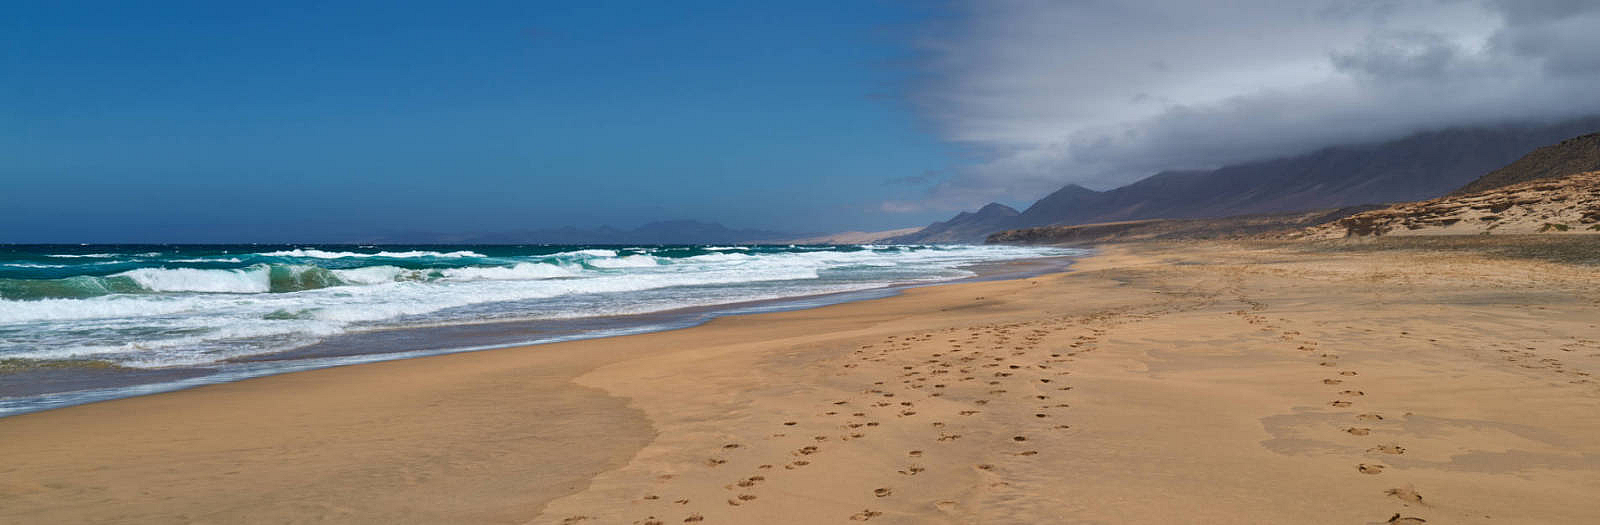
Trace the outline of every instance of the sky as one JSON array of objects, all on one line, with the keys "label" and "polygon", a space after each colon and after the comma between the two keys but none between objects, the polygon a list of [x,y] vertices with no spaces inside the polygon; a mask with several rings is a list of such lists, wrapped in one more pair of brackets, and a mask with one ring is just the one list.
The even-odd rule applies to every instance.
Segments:
[{"label": "sky", "polygon": [[972,162],[955,165],[917,195],[884,206],[909,212],[933,208],[972,208],[989,201],[1026,204],[1068,182],[1104,190],[1168,169],[1199,169],[1310,152],[1328,146],[1393,140],[1416,132],[1462,126],[1562,120],[1600,112],[1600,0],[1166,0],[976,1],[953,2],[950,14],[917,34],[918,82],[906,95],[946,143],[962,146]]},{"label": "sky", "polygon": [[654,220],[695,219],[737,227],[812,232],[908,224],[906,217],[879,212],[878,203],[906,191],[896,180],[952,164],[953,148],[925,129],[897,94],[905,74],[893,64],[910,59],[904,35],[931,14],[907,3],[851,2],[406,2],[269,4],[229,2],[39,2],[11,6],[0,20],[0,210],[0,242],[256,241],[346,238],[370,231],[486,232],[574,225],[632,227]]},{"label": "sky", "polygon": [[574,226],[632,227],[655,220],[694,219],[734,226],[810,233],[917,226],[993,200],[1021,207],[1068,182],[1103,190],[1162,170],[1198,168],[1299,153],[1334,144],[1387,140],[1427,129],[1515,120],[1557,119],[1600,111],[1600,3],[1587,0],[1034,1],[986,0],[933,2],[856,0],[795,2],[284,2],[262,7],[230,2],[33,2],[9,6],[0,34],[0,242],[230,242],[325,241],[404,231],[463,233]]}]

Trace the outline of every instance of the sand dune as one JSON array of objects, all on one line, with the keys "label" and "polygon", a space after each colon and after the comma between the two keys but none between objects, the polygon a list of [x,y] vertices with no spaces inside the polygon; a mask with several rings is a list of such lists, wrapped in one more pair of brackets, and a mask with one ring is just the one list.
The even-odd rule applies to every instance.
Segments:
[{"label": "sand dune", "polygon": [[745,523],[1582,523],[1600,512],[1600,389],[1590,374],[1600,370],[1600,299],[1595,268],[1434,252],[1328,253],[1294,245],[1185,245],[1116,246],[1061,275],[914,289],[899,297],[803,311],[728,318],[682,331],[330,369],[0,419],[0,521],[22,522]]},{"label": "sand dune", "polygon": [[1330,239],[1381,235],[1404,236],[1543,234],[1593,234],[1600,231],[1600,171],[1519,183],[1475,193],[1456,194],[1425,201],[1396,204],[1387,208],[1360,213],[1306,229],[1301,236],[1313,239]]}]

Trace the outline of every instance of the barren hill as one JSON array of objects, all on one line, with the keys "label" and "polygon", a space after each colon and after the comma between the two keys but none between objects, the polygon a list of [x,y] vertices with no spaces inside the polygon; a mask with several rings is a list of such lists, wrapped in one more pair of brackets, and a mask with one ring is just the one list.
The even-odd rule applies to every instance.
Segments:
[{"label": "barren hill", "polygon": [[1322,224],[1360,212],[1378,208],[1377,205],[1289,213],[1250,215],[1216,218],[1184,219],[1154,219],[1062,226],[1046,226],[1005,231],[990,235],[985,242],[997,244],[1056,244],[1060,245],[1091,244],[1153,240],[1239,239],[1266,236],[1286,236],[1310,226]]},{"label": "barren hill", "polygon": [[1559,177],[1579,173],[1600,170],[1600,132],[1564,140],[1557,144],[1539,148],[1508,165],[1488,174],[1457,190],[1454,194],[1476,193],[1514,184],[1547,178]]},{"label": "barren hill", "polygon": [[1318,239],[1391,235],[1447,235],[1557,233],[1600,233],[1600,170],[1558,178],[1534,180],[1485,191],[1449,196],[1426,201],[1400,204],[1386,208],[1357,214],[1305,230],[1304,238]]}]

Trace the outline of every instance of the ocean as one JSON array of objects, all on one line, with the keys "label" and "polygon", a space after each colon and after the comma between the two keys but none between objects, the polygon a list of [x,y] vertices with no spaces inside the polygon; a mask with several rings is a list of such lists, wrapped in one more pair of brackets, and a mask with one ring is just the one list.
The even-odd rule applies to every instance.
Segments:
[{"label": "ocean", "polygon": [[685,326],[717,315],[802,307],[880,295],[889,287],[972,277],[974,265],[1081,253],[1075,250],[1043,247],[864,245],[814,246],[703,246],[456,245],[452,246],[257,245],[0,245],[0,416],[92,401],[289,371],[410,356],[631,333]]}]

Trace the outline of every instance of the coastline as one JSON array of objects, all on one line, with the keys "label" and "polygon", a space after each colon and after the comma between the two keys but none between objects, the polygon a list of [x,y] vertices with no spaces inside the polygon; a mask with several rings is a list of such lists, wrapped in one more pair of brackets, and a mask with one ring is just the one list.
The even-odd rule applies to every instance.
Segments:
[{"label": "coastline", "polygon": [[408,359],[293,373],[0,418],[0,522],[286,522],[678,523],[698,517],[709,523],[915,522],[1375,522],[1416,517],[1438,522],[1575,522],[1599,512],[1600,393],[1589,374],[1600,373],[1600,343],[1591,340],[1600,306],[1594,268],[1439,253],[1315,253],[1275,247],[1189,243],[1117,246],[1077,261],[1069,273],[911,288],[891,297],[793,311],[722,317],[694,327],[644,334]]},{"label": "coastline", "polygon": [[1025,277],[1066,270],[1077,254],[975,264],[962,268],[976,275],[957,279],[895,283],[857,290],[686,307],[644,313],[565,319],[502,321],[394,328],[344,334],[308,346],[272,353],[243,356],[208,365],[156,368],[137,368],[56,366],[0,371],[0,410],[0,418],[116,399],[172,392],[201,386],[318,369],[456,353],[538,346],[549,344],[681,329],[696,326],[720,317],[797,310],[893,296],[903,289],[954,283]]}]

